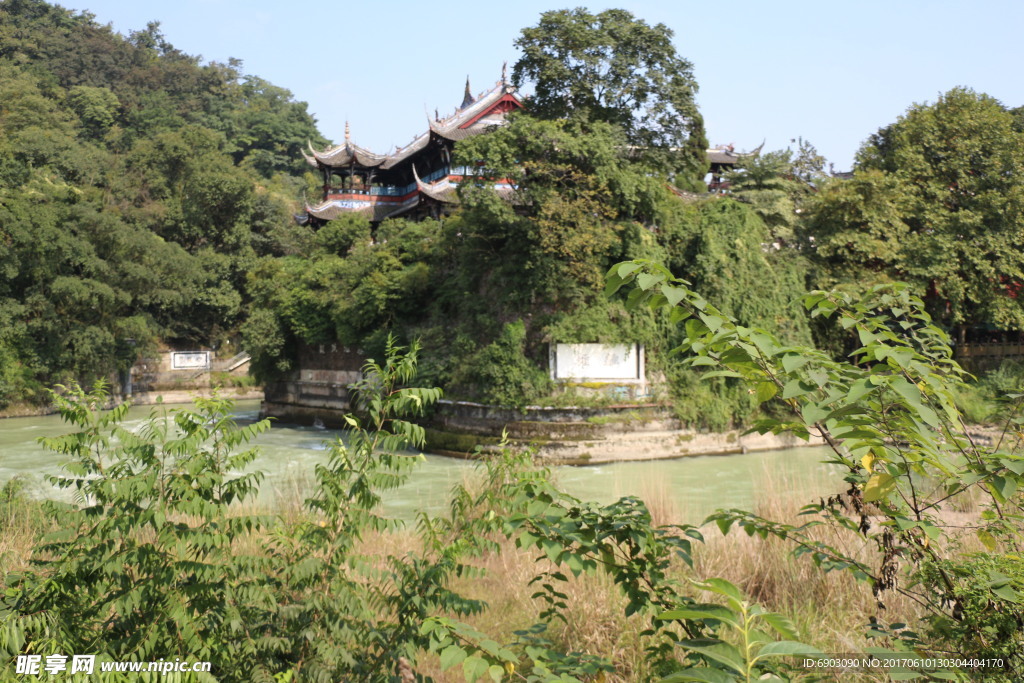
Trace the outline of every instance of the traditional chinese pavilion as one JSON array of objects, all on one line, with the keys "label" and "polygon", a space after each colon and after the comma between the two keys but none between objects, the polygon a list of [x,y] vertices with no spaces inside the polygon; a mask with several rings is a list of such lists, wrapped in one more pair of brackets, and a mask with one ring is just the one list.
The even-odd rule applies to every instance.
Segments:
[{"label": "traditional chinese pavilion", "polygon": [[724,175],[735,168],[737,164],[759,155],[764,145],[764,141],[760,146],[749,152],[737,152],[732,144],[715,147],[707,150],[707,155],[711,177],[708,186],[708,191],[715,194],[726,193],[729,189],[730,183],[724,179]]},{"label": "traditional chinese pavilion", "polygon": [[[391,217],[406,216],[413,218],[440,215],[446,206],[456,202],[455,188],[472,169],[452,166],[451,153],[456,142],[482,133],[495,126],[503,124],[508,113],[523,106],[504,74],[493,88],[474,97],[471,93],[468,78],[463,103],[449,117],[428,119],[428,130],[407,145],[385,155],[375,153],[352,142],[347,123],[344,143],[321,151],[310,148],[311,155],[304,155],[309,164],[320,171],[323,177],[323,197],[320,203],[306,206],[302,221],[320,224],[347,213],[363,214],[375,223]],[[499,191],[504,189],[500,182],[495,185]]]}]

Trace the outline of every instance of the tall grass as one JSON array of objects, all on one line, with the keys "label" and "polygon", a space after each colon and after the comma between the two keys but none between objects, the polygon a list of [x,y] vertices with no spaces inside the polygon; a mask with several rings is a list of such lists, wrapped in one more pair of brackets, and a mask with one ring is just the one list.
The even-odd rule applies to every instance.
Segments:
[{"label": "tall grass", "polygon": [[52,529],[52,523],[47,518],[40,503],[31,500],[27,497],[25,480],[15,477],[7,482],[0,490],[0,549],[0,566],[7,572],[17,573],[27,568],[34,548],[44,533]]},{"label": "tall grass", "polygon": [[[794,619],[804,641],[827,653],[859,652],[867,643],[863,634],[872,618],[885,623],[900,621],[911,624],[920,612],[912,600],[894,592],[875,598],[867,584],[856,581],[848,571],[823,572],[807,557],[793,557],[793,544],[773,537],[750,536],[735,528],[725,536],[715,524],[702,527],[705,543],[694,547],[694,569],[680,567],[681,576],[698,580],[713,577],[724,578],[739,586],[753,600],[772,610],[788,615]],[[768,472],[761,478],[763,489],[756,499],[753,511],[761,517],[780,523],[801,524],[809,519],[800,515],[801,506],[812,501],[790,495],[785,492],[813,489],[810,483]],[[650,484],[642,496],[651,511],[652,519],[661,524],[694,523],[699,520],[694,513],[689,513],[664,485]],[[818,538],[857,559],[870,562],[875,553],[861,535],[833,527],[818,527]],[[710,594],[702,598],[711,601]]]},{"label": "tall grass", "polygon": [[[753,599],[769,609],[793,616],[804,640],[825,652],[855,652],[867,645],[862,635],[871,617],[886,623],[897,621],[912,623],[917,613],[912,602],[894,594],[884,596],[884,605],[872,597],[870,589],[844,572],[824,573],[807,559],[794,559],[786,542],[747,536],[739,531],[723,536],[714,524],[702,529],[707,543],[694,545],[694,568],[678,563],[673,573],[685,586],[689,581],[720,576],[738,585]],[[610,683],[653,679],[654,673],[646,669],[642,619],[624,617],[625,598],[606,574],[586,575],[571,580],[565,590],[568,606],[565,623],[557,622],[544,635],[567,650],[605,657],[615,663],[616,671],[605,678]],[[532,597],[537,588],[528,582],[541,571],[554,568],[547,560],[502,541],[498,550],[475,562],[481,572],[458,579],[454,589],[487,602],[490,609],[464,620],[500,641],[511,642],[536,623],[544,604]],[[27,499],[17,482],[0,489],[0,562],[9,572],[26,568],[36,543],[50,528],[38,502]],[[302,503],[308,493],[308,483],[295,481],[279,486],[269,498],[235,507],[238,514],[271,516],[283,525],[313,521]],[[780,522],[798,522],[801,501],[775,492],[797,489],[793,482],[770,479],[756,506],[756,513]],[[642,494],[656,524],[694,523],[684,503],[664,485],[648,484]],[[418,536],[410,529],[366,536],[359,550],[382,560],[419,548]],[[821,527],[829,542],[858,557],[868,558],[868,550],[856,534],[846,535]],[[266,530],[238,541],[241,553],[257,553],[273,541],[273,531]],[[416,672],[449,681],[436,658],[426,657],[419,662]]]}]

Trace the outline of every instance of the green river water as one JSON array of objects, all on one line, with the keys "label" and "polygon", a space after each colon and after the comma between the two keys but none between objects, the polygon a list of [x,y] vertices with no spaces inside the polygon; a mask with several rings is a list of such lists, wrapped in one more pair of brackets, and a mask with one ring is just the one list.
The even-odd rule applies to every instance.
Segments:
[{"label": "green river water", "polygon": [[[821,464],[826,455],[824,448],[804,448],[722,456],[691,456],[679,459],[554,468],[553,473],[560,487],[578,498],[607,503],[626,495],[636,495],[673,512],[679,520],[697,524],[714,509],[736,507],[752,509],[763,496],[781,497],[802,504],[836,491],[842,482],[830,465]],[[326,461],[327,442],[338,438],[339,432],[277,423],[270,431],[260,436],[256,442],[262,453],[252,467],[267,474],[260,493],[265,501],[302,497],[317,463]],[[37,442],[38,437],[59,435],[71,430],[56,416],[0,419],[0,486],[16,475],[25,479],[32,494],[38,497],[63,495],[45,481],[45,475],[58,473],[63,456],[46,451]],[[406,485],[386,497],[387,513],[409,519],[415,510],[442,512],[447,504],[447,495],[450,488],[472,476],[476,465],[470,461],[427,455]],[[237,403],[235,410],[236,419],[243,424],[257,419],[258,401]],[[138,426],[150,415],[151,407],[132,407],[125,426],[130,429]]]}]

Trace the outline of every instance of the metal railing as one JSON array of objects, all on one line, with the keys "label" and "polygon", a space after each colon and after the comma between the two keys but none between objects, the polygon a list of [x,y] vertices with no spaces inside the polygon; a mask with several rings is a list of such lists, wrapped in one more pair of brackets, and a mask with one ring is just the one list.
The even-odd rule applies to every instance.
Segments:
[{"label": "metal railing", "polygon": [[221,359],[214,360],[211,364],[211,370],[222,372],[229,372],[250,361],[251,357],[249,353],[242,351],[229,358],[221,360]]}]

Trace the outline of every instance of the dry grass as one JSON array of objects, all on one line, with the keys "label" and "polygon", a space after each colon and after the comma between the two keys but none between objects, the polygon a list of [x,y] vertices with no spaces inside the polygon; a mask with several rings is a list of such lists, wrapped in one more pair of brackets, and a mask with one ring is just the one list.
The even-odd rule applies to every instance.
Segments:
[{"label": "dry grass", "polygon": [[[781,540],[750,537],[736,529],[724,537],[713,524],[703,529],[707,543],[693,545],[694,568],[678,564],[676,577],[685,585],[688,580],[720,576],[740,586],[756,603],[794,618],[803,640],[829,653],[860,651],[866,644],[862,635],[871,616],[883,622],[913,622],[918,613],[913,602],[894,593],[886,594],[883,609],[872,595],[868,585],[856,582],[848,572],[823,573],[807,558],[792,558],[792,545]],[[568,582],[566,622],[552,624],[546,636],[565,649],[608,658],[616,665],[616,673],[605,678],[611,683],[650,679],[644,660],[643,619],[623,616],[625,599],[607,575],[586,575]],[[528,581],[540,572],[553,567],[549,561],[502,541],[499,551],[475,561],[479,574],[457,580],[454,589],[469,597],[487,601],[488,610],[464,620],[501,642],[515,641],[515,631],[530,628],[545,605],[531,596],[537,591]],[[25,568],[35,544],[49,523],[38,514],[38,506],[0,501],[0,564],[10,572]],[[239,514],[272,514],[289,526],[309,518],[302,504],[309,489],[305,481],[279,486],[272,496],[236,508]],[[800,523],[799,508],[805,501],[771,493],[795,489],[793,482],[769,482],[754,511],[762,516],[779,522]],[[640,497],[648,504],[655,525],[698,522],[667,488],[649,484]],[[384,558],[421,550],[420,540],[411,529],[367,536],[361,545],[362,552]],[[861,536],[821,526],[820,538],[862,560],[876,562]],[[441,672],[437,658],[424,657],[416,670],[440,680],[461,680],[461,671]],[[259,553],[269,539],[264,533],[240,540],[238,552]]]},{"label": "dry grass", "polygon": [[0,566],[4,567],[5,571],[14,572],[20,572],[28,567],[30,557],[39,537],[39,525],[16,511],[0,509],[0,522],[4,527],[3,532],[0,536]]},{"label": "dry grass", "polygon": [[[826,652],[858,652],[867,644],[862,634],[871,617],[886,623],[901,621],[911,624],[919,614],[919,607],[910,599],[892,591],[875,599],[868,584],[858,581],[847,571],[822,572],[808,556],[793,558],[794,544],[772,537],[749,536],[735,526],[728,535],[723,535],[715,524],[701,528],[707,542],[693,546],[693,571],[683,571],[683,575],[699,580],[711,577],[724,578],[739,586],[752,601],[793,618],[804,641]],[[777,495],[772,492],[799,490],[798,482],[775,480],[770,473],[765,479],[765,486],[754,507],[755,514],[772,521],[796,525],[809,521],[808,517],[799,515],[800,507],[811,501]],[[871,545],[861,535],[829,526],[815,528],[814,539],[826,542],[852,557],[872,565],[878,561]],[[700,521],[680,513],[667,491],[650,491],[643,497],[651,510],[652,518],[661,523],[679,523]],[[712,596],[705,595],[701,598],[711,600]]]},{"label": "dry grass", "polygon": [[[576,579],[570,575],[568,585],[558,587],[567,597],[566,623],[554,622],[543,635],[565,650],[609,658],[616,666],[616,672],[605,677],[607,683],[622,683],[648,679],[640,633],[645,625],[640,617],[624,617],[625,598],[607,575],[584,575]],[[538,573],[555,567],[545,558],[537,559],[536,554],[518,549],[508,542],[502,542],[500,552],[488,555],[474,564],[482,571],[479,575],[458,580],[454,587],[467,597],[484,600],[489,606],[482,614],[459,618],[501,642],[512,643],[517,637],[515,631],[525,631],[538,622],[537,614],[547,605],[531,596],[538,590],[528,582]],[[440,681],[463,681],[460,668],[443,673],[436,657],[423,657],[416,671]]]},{"label": "dry grass", "polygon": [[0,489],[0,556],[0,566],[6,572],[16,573],[27,569],[33,551],[42,536],[53,528],[52,522],[46,518],[40,505],[28,502],[22,497],[20,480],[15,479]]}]

